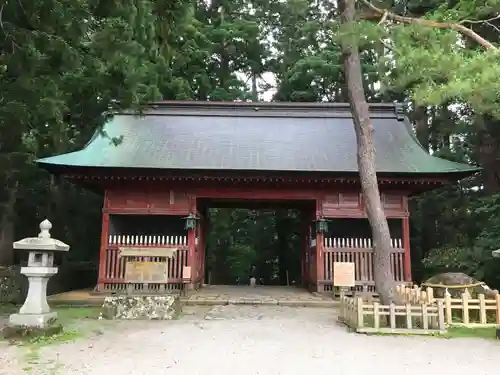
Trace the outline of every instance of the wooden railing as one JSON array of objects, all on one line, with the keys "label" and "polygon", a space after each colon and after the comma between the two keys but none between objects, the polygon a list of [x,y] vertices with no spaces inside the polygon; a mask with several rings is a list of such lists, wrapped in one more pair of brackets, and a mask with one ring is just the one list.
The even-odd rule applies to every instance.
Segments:
[{"label": "wooden railing", "polygon": [[[440,301],[434,305],[427,305],[426,303],[398,305],[393,304],[387,305],[382,305],[377,302],[366,302],[360,297],[355,297],[341,296],[339,320],[359,333],[379,333],[402,334],[425,334],[446,333],[443,303]],[[397,320],[398,316],[404,323],[401,325],[397,325]]]},{"label": "wooden railing", "polygon": [[[325,290],[330,290],[333,278],[333,262],[351,262],[355,263],[355,278],[357,286],[367,285],[372,287],[374,283],[373,252],[372,244],[372,240],[368,238],[325,238],[324,243],[324,258],[323,262],[325,279],[324,282],[325,286]],[[404,250],[401,239],[391,239],[392,250],[391,255],[391,268],[396,281],[404,281]]]},{"label": "wooden railing", "polygon": [[431,305],[442,303],[444,310],[445,320],[446,324],[450,326],[454,325],[470,327],[483,327],[496,326],[500,325],[500,295],[497,290],[491,291],[488,297],[483,294],[479,294],[473,299],[468,289],[460,293],[459,297],[452,297],[445,285],[441,288],[445,289],[443,298],[436,298],[433,287],[422,288],[418,286],[409,287],[403,284],[396,287],[396,292],[400,300],[407,304],[424,303]]},{"label": "wooden railing", "polygon": [[[120,256],[120,248],[129,247],[149,249],[160,247],[168,247],[177,249],[173,256],[170,258],[150,256],[141,256],[133,257],[133,261],[166,262],[169,276],[167,282],[159,284],[149,284],[147,292],[158,292],[168,289],[180,289],[183,281],[183,268],[188,265],[187,236],[144,235],[110,235],[108,239],[108,244],[104,264],[104,280],[101,281],[106,291],[124,291],[128,288],[125,279],[125,269],[126,259]],[[145,289],[143,284],[137,284],[135,289],[137,291]]]},{"label": "wooden railing", "polygon": [[173,235],[109,235],[108,245],[133,246],[169,246],[173,247],[182,246],[187,246],[187,236]]}]

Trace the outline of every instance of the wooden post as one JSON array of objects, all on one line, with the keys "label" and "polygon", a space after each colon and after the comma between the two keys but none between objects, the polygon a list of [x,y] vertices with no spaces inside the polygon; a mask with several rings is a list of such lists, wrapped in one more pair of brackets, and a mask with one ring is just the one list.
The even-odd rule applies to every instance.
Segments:
[{"label": "wooden post", "polygon": [[363,328],[364,326],[364,322],[363,299],[360,297],[356,297],[356,302],[355,300],[356,306],[357,321],[356,328]]},{"label": "wooden post", "polygon": [[411,305],[410,303],[406,303],[405,305],[406,315],[406,328],[408,329],[412,329],[413,324],[412,323]]},{"label": "wooden post", "polygon": [[422,304],[421,302],[421,309],[422,327],[424,330],[428,330],[429,328],[428,310],[428,306],[427,303],[423,302]]},{"label": "wooden post", "polygon": [[[197,226],[192,229],[188,229],[187,237],[188,253],[188,261],[187,266],[191,268],[191,272],[190,276],[189,287],[190,289],[194,288],[194,284],[196,275],[196,255],[195,251],[196,243],[196,232]],[[194,215],[196,215],[196,197],[188,196],[189,204],[189,211]]]},{"label": "wooden post", "polygon": [[495,300],[496,298],[496,324],[500,324],[500,294],[497,294]]},{"label": "wooden post", "polygon": [[438,326],[439,330],[444,331],[445,329],[445,322],[444,309],[443,302],[440,300],[437,301]]},{"label": "wooden post", "polygon": [[404,279],[407,283],[412,281],[411,262],[410,241],[409,218],[405,216],[402,220],[403,247],[404,249],[404,263],[403,267],[404,273]]},{"label": "wooden post", "polygon": [[[323,285],[319,281],[325,280],[324,269],[324,233],[318,232],[316,226],[314,229],[316,232],[316,292],[324,292]],[[315,220],[322,218],[322,199],[316,199],[316,211]]]},{"label": "wooden post", "polygon": [[389,308],[389,315],[390,327],[391,329],[395,329],[396,327],[396,310],[395,305],[394,303],[390,303]]},{"label": "wooden post", "polygon": [[374,302],[373,305],[373,314],[374,324],[374,328],[378,330],[380,327],[380,310],[379,308],[380,306],[378,302]]},{"label": "wooden post", "polygon": [[301,272],[301,284],[305,287],[308,282],[306,257],[309,250],[309,244],[310,240],[308,235],[309,231],[309,224],[306,215],[301,211],[300,218],[300,236],[301,236],[300,240],[301,248],[300,252]]},{"label": "wooden post", "polygon": [[104,290],[104,280],[106,276],[106,260],[108,243],[109,235],[109,221],[110,215],[103,210],[102,219],[101,242],[100,246],[99,261],[98,273],[97,290],[100,292]]},{"label": "wooden post", "polygon": [[434,302],[434,298],[433,289],[431,287],[427,287],[426,289],[427,299],[427,303],[432,304]]},{"label": "wooden post", "polygon": [[487,318],[486,303],[484,294],[480,294],[478,295],[479,303],[479,308],[480,324],[486,324],[487,322]]},{"label": "wooden post", "polygon": [[324,233],[318,232],[316,238],[316,278],[317,292],[324,292],[323,285],[319,282],[325,279],[324,270],[324,256],[325,258],[324,249]]},{"label": "wooden post", "polygon": [[463,322],[465,325],[469,324],[470,319],[469,318],[469,294],[466,289],[466,291],[462,294],[462,314]]},{"label": "wooden post", "polygon": [[201,267],[201,281],[203,285],[205,282],[206,259],[207,234],[208,234],[209,219],[205,214],[202,219],[201,226],[200,240],[201,244],[200,247],[202,264]]},{"label": "wooden post", "polygon": [[450,325],[452,322],[452,311],[451,300],[451,296],[448,290],[446,288],[444,297],[445,307],[444,305],[446,320],[446,324]]}]

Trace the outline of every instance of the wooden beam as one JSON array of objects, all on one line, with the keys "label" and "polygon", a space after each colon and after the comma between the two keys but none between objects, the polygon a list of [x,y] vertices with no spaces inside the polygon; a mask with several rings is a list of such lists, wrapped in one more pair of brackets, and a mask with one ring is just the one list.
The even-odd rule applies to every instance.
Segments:
[{"label": "wooden beam", "polygon": [[403,248],[404,246],[404,278],[406,282],[412,282],[411,260],[410,237],[409,223],[409,219],[410,218],[406,217],[402,219]]},{"label": "wooden beam", "polygon": [[99,258],[98,275],[97,290],[100,291],[104,290],[104,280],[106,276],[105,274],[106,270],[105,270],[107,251],[109,232],[109,213],[102,213],[102,221],[101,240]]}]

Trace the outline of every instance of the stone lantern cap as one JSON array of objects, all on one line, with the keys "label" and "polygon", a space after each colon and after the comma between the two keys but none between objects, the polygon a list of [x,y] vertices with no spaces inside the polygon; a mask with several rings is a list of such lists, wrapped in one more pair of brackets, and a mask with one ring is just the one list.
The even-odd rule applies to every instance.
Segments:
[{"label": "stone lantern cap", "polygon": [[493,257],[498,258],[500,258],[500,249],[496,250],[492,252]]},{"label": "stone lantern cap", "polygon": [[17,241],[13,243],[13,248],[19,250],[42,251],[69,251],[69,246],[61,241],[51,238],[50,231],[52,224],[46,219],[39,224],[40,232],[37,237],[30,237]]}]

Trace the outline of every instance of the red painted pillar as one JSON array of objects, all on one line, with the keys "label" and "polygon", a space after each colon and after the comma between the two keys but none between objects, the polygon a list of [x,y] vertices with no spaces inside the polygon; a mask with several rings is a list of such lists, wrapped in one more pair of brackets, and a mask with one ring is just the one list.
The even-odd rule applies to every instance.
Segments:
[{"label": "red painted pillar", "polygon": [[[316,232],[316,288],[317,292],[323,292],[323,284],[320,284],[320,281],[324,281],[325,276],[324,273],[324,233]],[[322,201],[318,198],[316,205],[316,220],[322,217]],[[316,225],[313,230],[317,231]]]},{"label": "red painted pillar", "polygon": [[97,291],[104,291],[104,282],[106,275],[106,270],[105,268],[108,243],[109,233],[109,217],[110,215],[103,210],[102,219],[101,242],[100,247],[100,251],[98,271]]},{"label": "red painted pillar", "polygon": [[[191,270],[191,276],[189,284],[189,288],[193,288],[196,276],[196,252],[195,254],[196,246],[196,232],[197,226],[194,227],[196,228],[188,229],[187,237],[188,255],[187,265]],[[196,216],[196,198],[191,196],[188,197],[189,203],[189,212]]]},{"label": "red painted pillar", "polygon": [[300,222],[301,250],[301,256],[300,260],[301,264],[301,282],[304,287],[308,282],[308,271],[306,259],[308,255],[310,239],[309,238],[309,227],[307,217],[303,212],[300,216],[301,224]]},{"label": "red painted pillar", "polygon": [[202,284],[205,284],[205,280],[206,258],[206,245],[208,229],[208,217],[204,216],[202,222],[201,233],[200,235],[202,239],[200,250],[201,252],[202,267],[201,268],[201,280]]},{"label": "red painted pillar", "polygon": [[404,246],[404,279],[407,283],[412,281],[411,262],[410,239],[409,220],[408,216],[402,219],[403,248]]},{"label": "red painted pillar", "polygon": [[324,272],[324,234],[319,232],[318,231],[316,239],[316,286],[317,292],[323,292],[323,283],[320,283],[320,281],[324,281],[325,277]]},{"label": "red painted pillar", "polygon": [[196,258],[195,249],[196,243],[195,245],[196,239],[196,228],[192,228],[194,229],[188,229],[187,237],[188,255],[188,259],[187,266],[190,267],[191,271],[191,275],[190,282],[189,282],[191,289],[194,285],[194,283],[196,276]]}]

